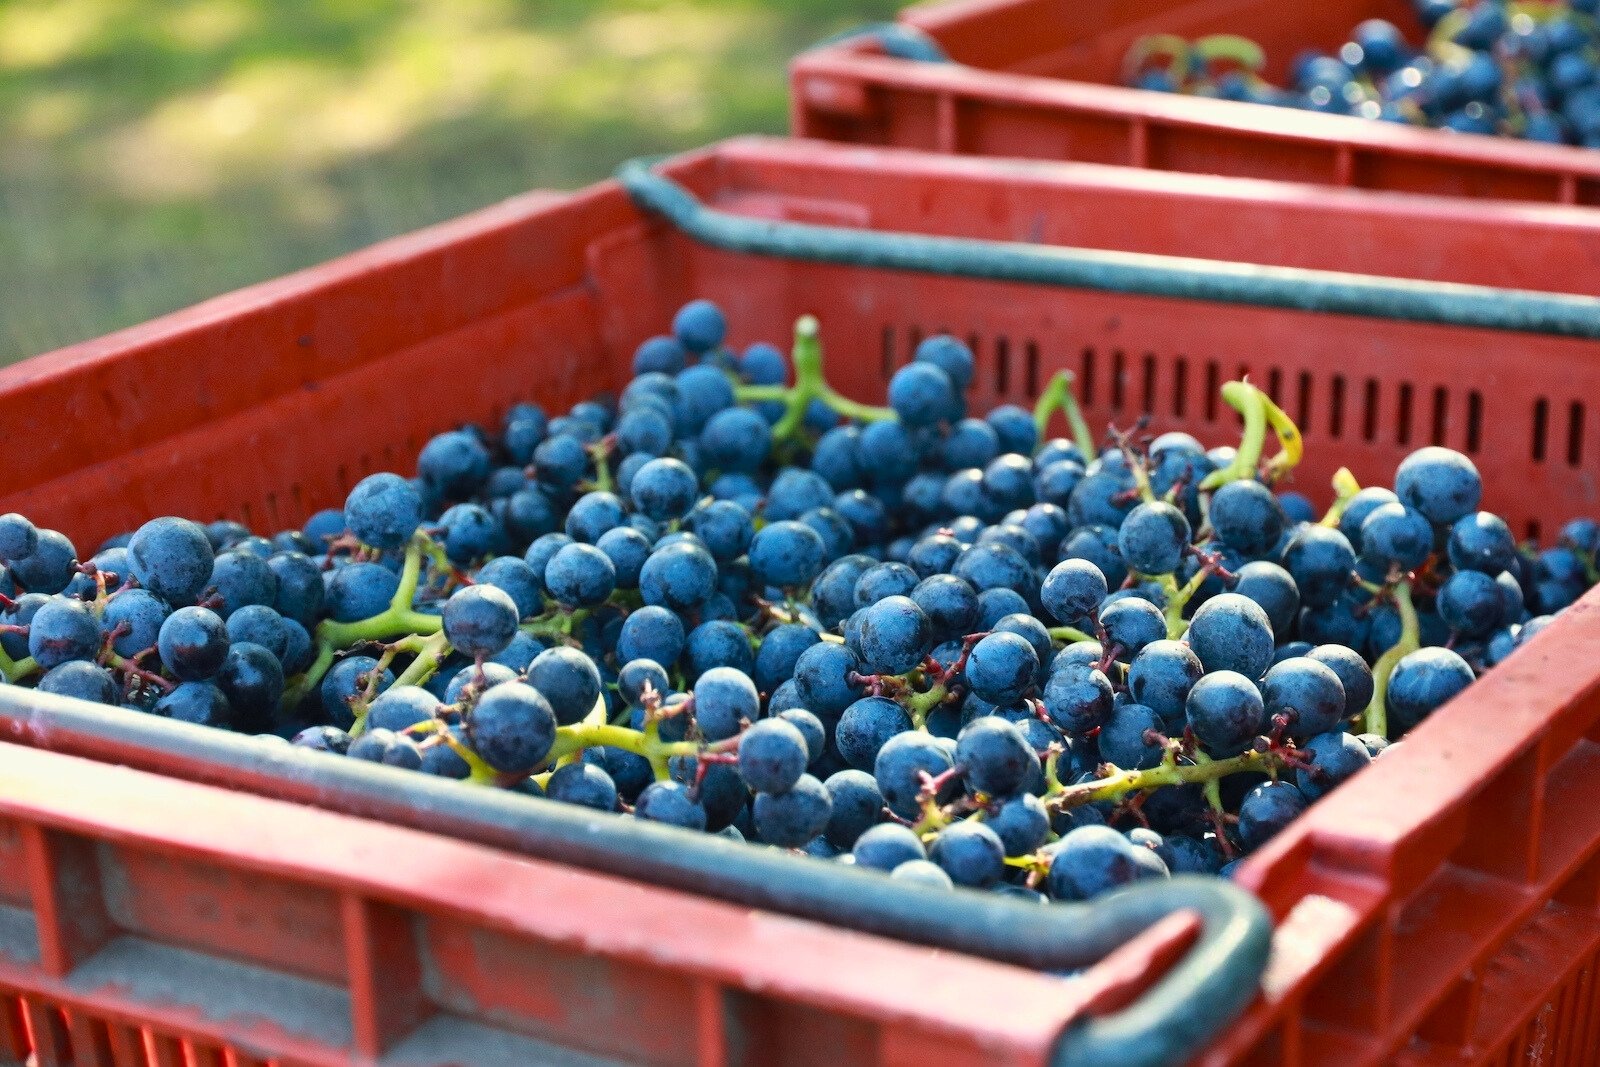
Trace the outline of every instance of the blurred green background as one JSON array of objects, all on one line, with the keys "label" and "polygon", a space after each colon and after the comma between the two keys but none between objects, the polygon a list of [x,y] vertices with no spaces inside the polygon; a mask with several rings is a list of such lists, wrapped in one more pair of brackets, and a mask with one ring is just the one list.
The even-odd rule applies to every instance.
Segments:
[{"label": "blurred green background", "polygon": [[895,0],[0,0],[0,363],[81,340],[536,187],[573,188],[604,176],[625,156],[690,147],[728,134],[786,128],[785,63],[792,54],[828,34],[893,15]]}]

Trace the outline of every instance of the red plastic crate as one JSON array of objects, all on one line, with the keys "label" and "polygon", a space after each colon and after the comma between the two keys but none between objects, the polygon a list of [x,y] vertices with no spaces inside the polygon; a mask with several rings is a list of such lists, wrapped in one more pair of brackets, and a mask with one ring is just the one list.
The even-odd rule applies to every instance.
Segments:
[{"label": "red plastic crate", "polygon": [[[564,200],[520,200],[110,337],[0,371],[0,423],[9,439],[39,443],[14,457],[0,504],[71,532],[85,545],[160,512],[236,517],[272,529],[335,502],[368,470],[408,467],[426,436],[467,419],[494,421],[514,398],[561,405],[622,382],[633,347],[694,295],[721,302],[736,342],[779,336],[799,313],[820,313],[832,377],[848,394],[870,400],[923,335],[948,329],[971,340],[979,358],[974,406],[1028,401],[1055,369],[1075,370],[1091,422],[1149,417],[1153,430],[1186,429],[1211,442],[1232,438],[1238,421],[1215,401],[1217,383],[1250,371],[1303,425],[1308,452],[1300,480],[1316,496],[1341,463],[1366,482],[1386,481],[1406,452],[1432,441],[1468,451],[1486,475],[1488,501],[1525,531],[1537,520],[1593,512],[1600,495],[1591,473],[1600,433],[1586,406],[1600,388],[1596,342],[751,257],[699,246],[639,210],[610,182]],[[1600,1011],[1600,744],[1600,592],[1418,730],[1401,750],[1317,806],[1242,870],[1281,921],[1265,997],[1202,1062],[1311,1064],[1588,1062]],[[1262,262],[1562,289],[1585,268],[1600,217],[1570,209],[1428,203],[1429,223],[1400,209],[1396,197],[1217,181],[1186,197],[1152,176],[1085,166],[1007,165],[753,138],[673,161],[667,171],[715,207],[758,218],[1182,254],[1224,253]],[[52,701],[15,689],[0,692],[3,736],[35,746],[427,826],[429,813],[385,811],[266,766],[248,774],[120,736],[62,728]],[[868,1061],[899,1064],[921,1054],[881,1036],[905,1017],[900,993],[956,957],[905,948],[849,1010],[871,1020]],[[766,981],[787,950],[746,929],[730,935],[723,962],[746,990]],[[288,817],[272,802],[232,796],[229,866],[262,862],[254,821]],[[442,863],[385,872],[417,898],[433,892]],[[323,869],[285,849],[270,860],[282,877],[322,882]],[[121,838],[117,810],[84,806],[78,828]],[[802,1043],[806,1015],[759,1008],[774,1033]],[[1482,254],[1514,237],[1543,249],[1520,266]],[[205,910],[168,915],[173,939],[203,937]],[[17,987],[70,1006],[71,966],[53,985]],[[98,429],[92,440],[57,433],[61,410]],[[571,943],[598,946],[600,916],[575,921]],[[699,902],[661,889],[650,905],[665,916]],[[1092,971],[1095,983],[1125,985],[1127,959]],[[843,950],[803,979],[824,985],[851,954]],[[958,1021],[958,1048],[986,1048],[982,1032]],[[1084,1005],[1063,997],[1045,1032]],[[1017,1061],[1046,1056],[1051,1041],[1039,1035]],[[490,1014],[513,1031],[526,1025],[514,1011]],[[453,904],[470,919],[480,907],[471,893]],[[796,1062],[825,1055],[791,1043]],[[10,757],[0,750],[0,799]]]},{"label": "red plastic crate", "polygon": [[419,832],[14,745],[0,747],[0,1064],[36,1067],[505,1067],[642,1063],[705,1067],[848,1063],[1043,1066],[1067,1021],[1127,969],[1147,966],[1153,938],[1132,946],[1097,979],[1075,982],[619,880]]},{"label": "red plastic crate", "polygon": [[1372,16],[1392,20],[1417,44],[1424,38],[1408,0],[1328,0],[1316,4],[1271,0],[958,0],[916,6],[901,14],[901,22],[930,34],[956,62],[947,65],[889,58],[870,40],[860,39],[804,53],[792,65],[792,130],[799,136],[978,155],[1077,160],[1164,170],[1458,196],[1588,205],[1600,204],[1600,153],[1580,148],[1453,133],[1276,107],[1143,91],[1122,87],[1122,66],[1130,45],[1147,34],[1172,33],[1191,39],[1215,33],[1239,33],[1261,43],[1270,60],[1266,74],[1281,85],[1287,65],[1302,48],[1337,49],[1357,23]]}]

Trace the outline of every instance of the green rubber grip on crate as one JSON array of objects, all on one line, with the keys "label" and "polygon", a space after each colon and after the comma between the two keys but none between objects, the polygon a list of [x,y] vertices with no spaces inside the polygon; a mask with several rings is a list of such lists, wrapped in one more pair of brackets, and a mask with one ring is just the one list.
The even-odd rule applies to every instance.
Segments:
[{"label": "green rubber grip on crate", "polygon": [[863,37],[874,38],[885,54],[893,58],[927,62],[951,62],[942,47],[929,35],[914,27],[894,22],[880,22],[865,25],[824,39],[813,46],[811,51]]},{"label": "green rubber grip on crate", "polygon": [[763,256],[931,274],[1333,314],[1353,315],[1426,324],[1600,340],[1600,300],[1596,297],[1181,257],[880,231],[743,217],[705,206],[678,183],[653,171],[646,160],[624,163],[616,175],[638,206],[662,216],[695,241],[725,250]]}]

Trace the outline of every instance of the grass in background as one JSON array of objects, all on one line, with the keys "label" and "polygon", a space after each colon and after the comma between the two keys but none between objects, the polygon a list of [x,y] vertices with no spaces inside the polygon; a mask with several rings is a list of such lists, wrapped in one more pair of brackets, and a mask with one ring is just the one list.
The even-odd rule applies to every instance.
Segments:
[{"label": "grass in background", "polygon": [[828,33],[893,15],[894,0],[125,0],[0,0],[0,363],[96,335],[536,187],[572,188],[605,176],[625,156],[682,149],[738,132],[782,132],[786,123],[785,61]]}]

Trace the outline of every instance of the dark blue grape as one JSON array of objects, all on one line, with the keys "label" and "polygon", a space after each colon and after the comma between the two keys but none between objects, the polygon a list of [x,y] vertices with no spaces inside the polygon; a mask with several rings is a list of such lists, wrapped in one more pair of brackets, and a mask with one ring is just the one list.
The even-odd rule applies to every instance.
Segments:
[{"label": "dark blue grape", "polygon": [[[352,740],[348,733],[336,727],[325,725],[319,725],[306,728],[295,735],[291,740],[293,747],[341,755],[345,754]],[[220,694],[206,683],[184,683],[176,689],[195,689],[208,688],[220,698]]]},{"label": "dark blue grape", "polygon": [[967,582],[948,574],[935,574],[919,582],[910,592],[910,597],[927,616],[934,639],[949,639],[963,636],[974,631],[979,609],[977,594]]},{"label": "dark blue grape", "polygon": [[[481,692],[506,682],[518,680],[518,673],[503,665],[491,661],[485,663],[481,673],[472,667],[456,671],[443,689],[442,699],[445,703],[454,704],[466,699],[473,692]],[[472,686],[470,693],[466,687]]]},{"label": "dark blue grape", "polygon": [[422,521],[422,498],[415,486],[408,480],[392,473],[379,473],[364,478],[352,489],[345,502],[344,513],[351,532],[364,544],[387,550],[398,549],[406,543]]},{"label": "dark blue grape", "polygon": [[727,323],[723,314],[716,304],[708,300],[698,299],[682,306],[673,319],[673,335],[687,352],[697,355],[702,355],[721,345],[726,335]]},{"label": "dark blue grape", "polygon": [[1285,550],[1283,564],[1295,581],[1304,608],[1319,608],[1333,604],[1351,584],[1351,572],[1355,565],[1355,554],[1349,542],[1338,531],[1308,523],[1293,534]]},{"label": "dark blue grape", "polygon": [[110,673],[96,664],[83,660],[70,660],[53,667],[42,676],[37,685],[38,691],[115,706],[120,702],[119,688]]},{"label": "dark blue grape", "polygon": [[852,853],[858,867],[889,872],[906,863],[926,859],[926,851],[920,839],[909,828],[893,823],[881,823],[864,831],[856,841]]},{"label": "dark blue grape", "polygon": [[1012,453],[998,456],[984,468],[982,478],[983,491],[987,499],[1003,510],[1025,508],[1035,503],[1032,464],[1026,457]]},{"label": "dark blue grape", "polygon": [[231,730],[241,728],[243,720],[230,706],[223,693],[208,681],[189,681],[181,683],[157,700],[152,713],[179,721]]},{"label": "dark blue grape", "polygon": [[716,742],[739,734],[742,722],[753,722],[759,717],[760,698],[753,682],[744,672],[732,667],[718,666],[701,673],[694,685],[695,717],[707,739]]},{"label": "dark blue grape", "polygon": [[1029,609],[1028,601],[1019,593],[1009,588],[999,587],[985,590],[978,595],[978,620],[975,628],[980,632],[995,629],[1003,618],[1016,614],[1026,614]]},{"label": "dark blue grape", "polygon": [[816,631],[808,626],[797,624],[784,624],[775,627],[764,635],[755,654],[752,677],[759,690],[770,693],[792,678],[800,656],[809,648],[821,640]]},{"label": "dark blue grape", "polygon": [[903,674],[918,666],[932,647],[932,632],[928,619],[914,601],[904,596],[891,596],[883,599],[863,610],[857,650],[865,667],[865,672],[873,674]]},{"label": "dark blue grape", "polygon": [[33,554],[38,545],[38,530],[30,520],[17,513],[8,513],[0,516],[0,563],[15,563]]},{"label": "dark blue grape", "polygon": [[1005,846],[995,831],[983,823],[962,821],[945,828],[935,839],[929,851],[929,859],[946,873],[954,884],[975,888],[986,888],[998,882],[1005,873]]},{"label": "dark blue grape", "polygon": [[658,781],[650,784],[640,793],[635,804],[635,817],[645,820],[696,830],[706,829],[707,815],[705,808],[691,798],[688,790],[676,781]]},{"label": "dark blue grape", "polygon": [[1005,856],[1013,857],[1031,854],[1046,843],[1050,830],[1050,823],[1047,811],[1038,797],[1027,793],[1022,793],[1004,801],[986,815],[984,824],[1000,839]]},{"label": "dark blue grape", "polygon": [[602,692],[602,679],[593,661],[580,650],[566,646],[558,646],[539,653],[527,667],[527,683],[539,692],[559,724],[569,725],[582,721],[593,709]]},{"label": "dark blue grape", "polygon": [[491,657],[505,650],[517,632],[518,614],[516,604],[508,594],[495,586],[478,584],[458,590],[445,604],[442,611],[442,625],[446,638],[454,649],[469,657]]},{"label": "dark blue grape", "polygon": [[567,607],[593,607],[604,602],[616,588],[616,568],[606,554],[592,545],[574,542],[561,547],[550,560],[543,573],[544,586],[552,598]]},{"label": "dark blue grape", "polygon": [[1428,446],[1413,452],[1400,464],[1395,476],[1395,491],[1402,503],[1422,513],[1430,523],[1451,524],[1477,509],[1482,493],[1481,477],[1470,459],[1458,452],[1437,446]]},{"label": "dark blue grape", "polygon": [[889,738],[879,750],[873,765],[873,773],[890,811],[903,818],[917,818],[920,814],[920,795],[923,788],[923,775],[936,778],[953,767],[953,757],[936,738],[913,731],[906,731]]},{"label": "dark blue grape", "polygon": [[1240,839],[1248,850],[1255,850],[1275,836],[1304,811],[1308,803],[1306,797],[1291,783],[1284,781],[1263,783],[1253,788],[1240,804],[1238,828]]},{"label": "dark blue grape", "polygon": [[1000,455],[1000,437],[985,420],[974,418],[965,418],[954,424],[942,445],[941,456],[945,467],[952,470],[981,469]]},{"label": "dark blue grape", "polygon": [[1031,412],[1012,404],[1003,404],[990,411],[986,419],[999,436],[1003,451],[1031,456],[1038,442],[1038,432]]},{"label": "dark blue grape", "polygon": [[1459,570],[1473,570],[1495,576],[1511,566],[1516,554],[1515,540],[1509,528],[1501,517],[1482,511],[1463,516],[1452,525],[1448,546],[1450,563]]},{"label": "dark blue grape", "polygon": [[1398,734],[1410,729],[1470,685],[1475,679],[1472,669],[1460,655],[1449,649],[1430,647],[1412,652],[1400,660],[1391,674],[1385,696],[1387,709],[1392,726],[1390,734]]},{"label": "dark blue grape", "polygon": [[276,593],[272,606],[283,618],[292,619],[309,629],[315,626],[323,611],[326,589],[319,566],[306,555],[299,552],[278,552],[268,558],[267,563],[276,580]]},{"label": "dark blue grape", "polygon": [[[226,628],[222,619],[209,609],[197,607],[184,607],[172,612],[158,630],[157,647],[162,663],[173,676],[183,681],[198,681],[212,678],[220,668],[226,656],[229,642]],[[33,625],[37,629],[39,615]]]},{"label": "dark blue grape", "polygon": [[[150,520],[136,531],[128,546],[130,566],[139,584],[172,605],[191,605],[211,579],[214,552],[204,530],[196,524],[184,519],[167,517]],[[52,592],[29,583],[29,588],[41,592]]]},{"label": "dark blue grape", "polygon": [[1108,593],[1106,577],[1094,563],[1087,559],[1075,558],[1065,560],[1055,566],[1041,585],[1040,596],[1043,605],[1058,621],[1068,625],[1088,618],[1098,607]]},{"label": "dark blue grape", "polygon": [[1372,757],[1364,743],[1356,737],[1344,732],[1329,732],[1312,738],[1304,745],[1304,751],[1313,761],[1311,767],[1296,770],[1295,785],[1308,800],[1316,800],[1371,763]]},{"label": "dark blue grape", "polygon": [[1204,672],[1204,666],[1188,646],[1178,641],[1160,640],[1147,645],[1131,662],[1128,678],[1129,693],[1135,702],[1149,707],[1161,720],[1164,731],[1170,734],[1181,733],[1185,720],[1185,709],[1188,693]]},{"label": "dark blue grape", "polygon": [[1017,791],[1038,767],[1039,759],[1024,734],[1015,724],[993,715],[975,720],[959,731],[955,759],[962,767],[967,789],[994,797],[1006,797]]},{"label": "dark blue grape", "polygon": [[1260,691],[1249,678],[1232,671],[1217,671],[1206,674],[1192,687],[1186,700],[1186,716],[1189,727],[1209,754],[1221,758],[1240,754],[1253,739],[1263,733],[1266,723],[1264,704]]},{"label": "dark blue grape", "polygon": [[954,889],[954,883],[946,872],[934,863],[924,860],[911,860],[900,865],[890,872],[890,878],[897,882],[929,889],[945,890]]},{"label": "dark blue grape", "polygon": [[900,422],[887,421],[870,424],[862,430],[858,443],[858,458],[862,468],[873,481],[883,484],[904,484],[917,470],[917,450],[910,432]]},{"label": "dark blue grape", "polygon": [[452,506],[441,515],[438,521],[447,555],[454,564],[467,565],[505,548],[505,531],[500,522],[486,509],[476,504],[465,503]]},{"label": "dark blue grape", "polygon": [[519,618],[527,618],[537,614],[543,609],[543,578],[525,561],[513,556],[501,556],[490,561],[474,577],[479,585],[494,587],[506,593],[512,601]]},{"label": "dark blue grape", "polygon": [[579,542],[593,544],[606,532],[619,526],[625,521],[625,512],[622,501],[613,493],[601,491],[590,491],[574,502],[566,517],[564,529],[568,536]]},{"label": "dark blue grape", "polygon": [[1252,679],[1261,677],[1272,662],[1274,643],[1273,629],[1267,615],[1254,600],[1236,593],[1224,593],[1210,599],[1194,613],[1185,638],[1207,671],[1225,670],[1234,671]]},{"label": "dark blue grape", "polygon": [[213,680],[235,710],[243,716],[247,727],[258,732],[263,732],[270,727],[271,720],[282,698],[285,686],[285,676],[280,661],[267,648],[248,642],[237,642],[230,646]]},{"label": "dark blue grape", "polygon": [[816,778],[808,774],[802,774],[791,788],[780,794],[762,792],[757,794],[752,808],[758,836],[763,842],[785,848],[797,848],[821,834],[829,824],[832,809],[830,793]]},{"label": "dark blue grape", "polygon": [[1174,572],[1182,559],[1191,533],[1187,519],[1175,506],[1160,501],[1142,503],[1133,509],[1124,520],[1118,532],[1118,545],[1121,556],[1131,569],[1141,574],[1156,575]]},{"label": "dark blue grape", "polygon": [[705,671],[717,666],[730,666],[750,676],[755,668],[755,656],[748,632],[737,623],[726,620],[712,620],[701,624],[689,633],[686,648],[689,674],[696,677]]},{"label": "dark blue grape", "polygon": [[657,547],[646,561],[640,573],[640,591],[646,604],[659,606],[678,611],[694,610],[705,604],[717,589],[717,563],[703,547],[683,540],[673,544]]},{"label": "dark blue grape", "polygon": [[1141,875],[1136,849],[1121,833],[1104,826],[1079,826],[1065,834],[1051,852],[1046,887],[1051,898],[1064,901],[1087,900],[1114,888],[1137,880]]},{"label": "dark blue grape", "polygon": [[835,731],[835,743],[840,754],[851,767],[861,770],[872,770],[884,745],[892,738],[912,729],[911,718],[898,703],[883,697],[869,696],[855,701],[845,708]]},{"label": "dark blue grape", "polygon": [[539,691],[527,684],[511,681],[492,687],[480,696],[465,718],[465,729],[473,750],[482,760],[497,771],[508,773],[524,772],[536,766],[547,754],[554,742],[557,720],[551,706]]},{"label": "dark blue grape", "polygon": [[826,556],[826,547],[817,532],[800,522],[786,520],[772,523],[756,533],[749,547],[750,563],[756,578],[764,584],[781,588],[792,588],[809,585],[821,572]]},{"label": "dark blue grape", "polygon": [[357,561],[335,568],[327,582],[325,594],[325,609],[329,617],[338,622],[354,622],[385,612],[399,587],[399,576],[381,564]]},{"label": "dark blue grape", "polygon": [[1043,692],[1043,704],[1052,722],[1063,731],[1072,735],[1080,735],[1102,726],[1112,711],[1114,695],[1109,679],[1100,670],[1087,666],[1069,666],[1052,672]]},{"label": "dark blue grape", "polygon": [[379,695],[368,708],[367,725],[372,728],[380,727],[398,733],[406,732],[419,724],[431,721],[442,705],[436,696],[417,686],[404,685],[389,688]]},{"label": "dark blue grape", "polygon": [[1260,688],[1268,720],[1282,714],[1288,720],[1290,737],[1301,740],[1336,729],[1347,715],[1347,698],[1338,675],[1327,665],[1308,657],[1285,659],[1268,670]]},{"label": "dark blue grape", "polygon": [[862,665],[856,654],[841,644],[822,642],[805,650],[796,661],[794,679],[799,696],[805,708],[816,714],[826,722],[835,721],[864,692],[860,685],[850,680],[852,675],[861,671]]},{"label": "dark blue grape", "polygon": [[251,553],[235,550],[229,550],[216,555],[211,577],[204,594],[208,606],[212,606],[225,619],[238,609],[248,605],[271,605],[276,599],[276,577],[265,559]]},{"label": "dark blue grape", "polygon": [[553,800],[608,812],[616,810],[618,799],[617,787],[606,770],[585,761],[578,761],[559,768],[552,774],[545,787],[546,796]]},{"label": "dark blue grape", "polygon": [[1105,761],[1125,770],[1153,768],[1160,763],[1164,753],[1164,746],[1152,735],[1159,734],[1164,736],[1167,728],[1161,717],[1150,707],[1135,703],[1126,703],[1115,707],[1097,738],[1101,756]]},{"label": "dark blue grape", "polygon": [[880,821],[883,801],[875,779],[864,771],[849,769],[835,772],[823,783],[829,795],[831,803],[830,817],[824,833],[830,844],[842,850],[854,848],[862,836]]},{"label": "dark blue grape", "polygon": [[951,383],[959,390],[965,391],[972,382],[975,371],[975,360],[969,347],[958,339],[947,334],[938,334],[925,339],[918,344],[914,356],[915,362],[931,364],[944,371]]},{"label": "dark blue grape", "polygon": [[[250,642],[265,648],[282,662],[286,657],[290,636],[284,620],[276,611],[263,605],[248,605],[233,613],[225,622],[230,642]],[[145,622],[152,636],[152,640],[139,647],[150,647],[166,610],[162,606],[160,618],[152,612],[146,613]],[[113,616],[111,608],[115,601],[108,605],[102,626]],[[140,590],[129,590],[127,596]]]},{"label": "dark blue grape", "polygon": [[457,500],[470,496],[488,475],[490,468],[490,455],[476,436],[463,431],[451,431],[434,436],[422,449],[417,462],[419,477],[444,499]]},{"label": "dark blue grape", "polygon": [[890,380],[889,404],[908,427],[929,426],[949,418],[955,408],[955,387],[949,375],[931,362],[913,362],[901,367]]},{"label": "dark blue grape", "polygon": [[1279,500],[1265,485],[1251,480],[1238,480],[1223,485],[1212,496],[1208,516],[1219,541],[1246,556],[1262,556],[1277,544],[1288,524]]},{"label": "dark blue grape", "polygon": [[1461,570],[1450,576],[1436,593],[1436,606],[1439,615],[1456,634],[1469,639],[1485,637],[1504,622],[1505,599],[1496,580],[1487,574],[1474,570]]},{"label": "dark blue grape", "polygon": [[1299,593],[1291,575],[1278,565],[1267,560],[1250,561],[1234,572],[1238,579],[1233,588],[1234,592],[1253,601],[1261,607],[1267,618],[1274,635],[1286,635],[1292,631],[1299,612]]},{"label": "dark blue grape", "polygon": [[715,500],[696,507],[688,514],[685,524],[688,529],[700,537],[715,560],[721,563],[735,559],[750,549],[754,533],[754,527],[750,513],[742,506],[730,500]]},{"label": "dark blue grape", "polygon": [[1434,539],[1432,527],[1422,513],[1397,502],[1380,505],[1373,509],[1362,524],[1360,536],[1361,555],[1384,566],[1397,566],[1403,571],[1409,571],[1421,566],[1433,549]]},{"label": "dark blue grape", "polygon": [[1038,656],[1033,646],[1022,636],[1007,632],[992,632],[973,646],[966,668],[966,678],[973,692],[989,702],[1002,705],[1015,703],[1033,687],[1040,667]]},{"label": "dark blue grape", "polygon": [[673,664],[683,652],[686,638],[682,622],[675,613],[663,607],[649,606],[631,612],[624,621],[617,640],[617,657],[624,662],[635,659],[649,659],[661,664]]},{"label": "dark blue grape", "polygon": [[684,369],[687,362],[687,352],[675,337],[657,336],[648,339],[635,350],[633,366],[635,375],[643,375],[652,373],[675,374]]},{"label": "dark blue grape", "polygon": [[1166,620],[1160,609],[1149,601],[1138,597],[1126,597],[1107,604],[1100,611],[1099,620],[1109,644],[1117,648],[1117,660],[1129,662],[1150,643],[1167,638]]}]

